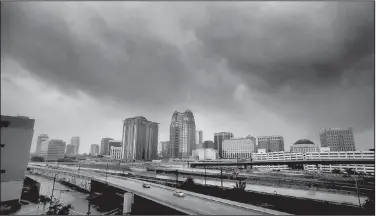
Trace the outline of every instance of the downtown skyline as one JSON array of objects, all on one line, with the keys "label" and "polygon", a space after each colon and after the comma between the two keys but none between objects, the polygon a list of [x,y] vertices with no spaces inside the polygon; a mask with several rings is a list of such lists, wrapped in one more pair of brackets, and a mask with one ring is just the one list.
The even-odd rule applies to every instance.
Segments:
[{"label": "downtown skyline", "polygon": [[99,143],[103,137],[111,137],[117,140],[122,138],[122,120],[140,115],[159,123],[159,141],[168,141],[171,113],[175,110],[193,110],[197,128],[203,129],[203,140],[213,140],[214,133],[224,131],[233,132],[235,137],[280,135],[284,137],[286,152],[298,139],[308,139],[319,145],[321,128],[353,128],[357,150],[367,150],[374,147],[374,45],[373,6],[373,2],[264,2],[209,3],[193,2],[170,3],[132,2],[84,2],[80,3],[64,2],[48,2],[12,3],[8,2],[2,5],[2,21],[1,110],[4,115],[21,115],[36,119],[31,150],[35,150],[38,135],[46,132],[51,137],[69,141],[73,134],[80,137],[80,153],[87,153],[92,143]]}]

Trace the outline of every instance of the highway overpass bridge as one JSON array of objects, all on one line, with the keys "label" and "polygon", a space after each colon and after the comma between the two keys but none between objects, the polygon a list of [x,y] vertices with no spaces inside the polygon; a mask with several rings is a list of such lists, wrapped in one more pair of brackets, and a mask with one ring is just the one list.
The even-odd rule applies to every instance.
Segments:
[{"label": "highway overpass bridge", "polygon": [[[80,178],[91,179],[93,186],[93,181],[114,187],[152,201],[186,214],[191,215],[289,215],[286,213],[280,212],[247,204],[232,201],[209,196],[182,190],[186,195],[185,197],[180,198],[174,197],[173,192],[177,189],[165,186],[128,178],[109,176],[105,177],[96,173],[82,172],[79,174]],[[53,169],[29,165],[28,167],[32,170],[43,171],[50,174],[53,173],[57,174],[78,176],[78,172],[71,170],[67,170]],[[152,187],[147,189],[142,187],[142,183],[148,183]]]},{"label": "highway overpass bridge", "polygon": [[259,165],[287,165],[291,167],[297,166],[301,166],[305,164],[310,165],[317,165],[322,164],[320,165],[341,164],[375,164],[375,160],[373,159],[307,159],[305,160],[276,160],[262,161],[258,161],[228,162],[191,162],[189,163],[189,167],[193,168],[198,167],[203,167],[226,166],[244,166],[246,169],[248,166]]}]

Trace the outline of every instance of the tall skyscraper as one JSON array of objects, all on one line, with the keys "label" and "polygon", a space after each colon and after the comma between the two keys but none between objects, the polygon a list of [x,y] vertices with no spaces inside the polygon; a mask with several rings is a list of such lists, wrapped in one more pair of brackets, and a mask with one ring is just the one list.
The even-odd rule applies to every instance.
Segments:
[{"label": "tall skyscraper", "polygon": [[71,144],[68,144],[66,148],[65,156],[66,155],[68,157],[74,157],[75,155],[75,146]]},{"label": "tall skyscraper", "polygon": [[79,154],[80,143],[80,139],[77,135],[76,137],[72,137],[71,140],[71,145],[73,145],[75,147],[74,152],[74,154],[75,156]]},{"label": "tall skyscraper", "polygon": [[44,158],[46,162],[47,161],[56,161],[60,159],[63,159],[65,154],[66,144],[64,141],[55,139],[50,139],[43,142],[42,141],[40,156]]},{"label": "tall skyscraper", "polygon": [[353,133],[352,128],[344,129],[334,128],[330,128],[328,129],[323,129],[320,133],[320,137],[321,147],[329,147],[331,152],[332,151],[354,151],[356,150],[355,146],[355,142]]},{"label": "tall skyscraper", "polygon": [[36,152],[35,150],[36,155],[38,155],[39,157],[41,147],[41,143],[49,138],[47,134],[42,134],[38,136],[37,141]]},{"label": "tall skyscraper", "polygon": [[214,134],[214,149],[218,150],[219,157],[222,158],[222,146],[223,140],[233,138],[234,136],[234,134],[230,132],[219,132]]},{"label": "tall skyscraper", "polygon": [[90,150],[90,155],[93,156],[98,156],[99,152],[99,145],[97,144],[92,144]]},{"label": "tall skyscraper", "polygon": [[[1,187],[0,192],[0,206],[1,210],[5,210],[10,206],[18,206],[21,197],[24,179],[25,178],[26,170],[29,159],[30,151],[34,130],[34,126],[35,120],[19,116],[16,117],[12,116],[5,116],[1,115],[1,144],[0,148],[1,152],[0,160],[1,164],[0,171],[1,171],[0,184]],[[4,215],[9,213],[3,213]]]},{"label": "tall skyscraper", "polygon": [[100,153],[102,155],[109,155],[110,151],[109,153],[109,142],[114,139],[110,138],[102,138],[101,142]]},{"label": "tall skyscraper", "polygon": [[261,137],[257,137],[257,148],[260,149],[265,149],[266,152],[271,152],[284,151],[284,138],[281,136],[259,136]]},{"label": "tall skyscraper", "polygon": [[203,132],[202,130],[198,130],[197,132],[196,130],[196,136],[195,140],[196,144],[196,148],[202,148],[203,144]]},{"label": "tall skyscraper", "polygon": [[192,150],[194,150],[196,146],[195,145],[195,134],[196,130],[195,121],[193,114],[190,110],[187,110],[183,113],[175,111],[172,116],[170,128],[170,139],[169,154],[171,158],[189,158],[192,154]]},{"label": "tall skyscraper", "polygon": [[158,138],[158,123],[149,121],[143,116],[137,116],[139,117],[129,118],[124,120],[122,141],[123,145],[123,159],[127,161],[140,160],[153,160],[157,158]]}]

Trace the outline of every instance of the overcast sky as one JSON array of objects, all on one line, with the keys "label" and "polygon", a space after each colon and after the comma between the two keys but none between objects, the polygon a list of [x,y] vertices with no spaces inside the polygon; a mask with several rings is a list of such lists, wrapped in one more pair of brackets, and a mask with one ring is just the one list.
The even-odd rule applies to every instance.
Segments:
[{"label": "overcast sky", "polygon": [[285,139],[285,151],[296,141],[305,138],[319,144],[319,128],[342,127],[353,127],[357,151],[374,147],[374,2],[210,2],[90,2],[72,3],[4,2],[1,9],[1,115],[18,115],[28,116],[35,119],[32,151],[35,150],[37,135],[46,132],[51,138],[62,139],[69,143],[72,136],[81,136],[80,153],[88,152],[91,144],[99,144],[103,136],[121,140],[123,119],[141,115],[152,121],[160,122],[159,141],[168,141],[170,120],[174,111],[192,110],[195,117],[197,129],[203,129],[204,140],[213,140],[214,132],[226,131],[233,132],[236,137],[270,135],[282,135]]}]

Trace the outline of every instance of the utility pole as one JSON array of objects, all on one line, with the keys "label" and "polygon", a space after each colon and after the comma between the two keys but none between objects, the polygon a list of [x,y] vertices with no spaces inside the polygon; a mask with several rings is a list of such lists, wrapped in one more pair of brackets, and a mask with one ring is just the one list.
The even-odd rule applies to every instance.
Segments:
[{"label": "utility pole", "polygon": [[107,174],[108,166],[108,162],[107,160],[106,167],[106,185],[107,183]]},{"label": "utility pole", "polygon": [[[57,173],[56,173],[54,177],[53,184],[52,192],[50,200],[51,199],[50,203],[51,201],[52,203],[53,197],[55,184],[56,180],[56,176],[59,174]],[[58,172],[59,164],[59,160],[57,163],[57,171]]]},{"label": "utility pole", "polygon": [[176,189],[178,185],[178,168],[176,171]]},{"label": "utility pole", "polygon": [[359,204],[359,207],[362,208],[362,207],[359,195],[359,191],[357,182],[355,172],[356,172],[354,169],[354,178],[356,186],[357,191],[357,195]]},{"label": "utility pole", "polygon": [[223,168],[221,166],[221,188],[223,188]]}]

